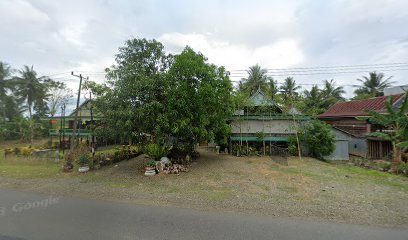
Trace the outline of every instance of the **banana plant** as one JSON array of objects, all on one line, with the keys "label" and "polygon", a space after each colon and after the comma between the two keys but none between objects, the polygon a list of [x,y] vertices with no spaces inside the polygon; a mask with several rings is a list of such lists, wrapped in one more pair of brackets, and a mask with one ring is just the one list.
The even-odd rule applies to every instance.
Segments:
[{"label": "banana plant", "polygon": [[408,94],[405,94],[403,102],[399,109],[394,110],[393,105],[393,101],[391,96],[387,98],[386,104],[386,108],[387,112],[384,114],[369,110],[366,111],[372,116],[370,118],[371,122],[376,123],[389,128],[389,129],[393,131],[381,132],[374,132],[367,135],[377,137],[381,139],[391,141],[393,148],[393,169],[394,171],[401,161],[401,148],[408,146],[408,118],[407,114],[408,106]]}]

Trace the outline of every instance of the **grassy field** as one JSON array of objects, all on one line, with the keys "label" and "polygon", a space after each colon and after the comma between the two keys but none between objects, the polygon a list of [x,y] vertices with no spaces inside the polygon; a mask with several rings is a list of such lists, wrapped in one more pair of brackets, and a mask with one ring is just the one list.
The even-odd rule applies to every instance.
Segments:
[{"label": "grassy field", "polygon": [[278,164],[271,157],[236,157],[228,155],[219,155],[202,150],[200,159],[192,164],[188,172],[177,175],[157,175],[153,177],[144,177],[143,170],[144,156],[84,174],[77,173],[62,173],[60,169],[62,164],[44,160],[20,158],[0,159],[0,187],[3,187],[58,194],[62,196],[72,196],[139,203],[153,205],[168,205],[210,210],[230,211],[265,215],[309,218],[343,222],[391,226],[408,227],[408,178],[342,164],[326,163],[310,158],[299,159],[295,158],[289,159],[288,166]]}]

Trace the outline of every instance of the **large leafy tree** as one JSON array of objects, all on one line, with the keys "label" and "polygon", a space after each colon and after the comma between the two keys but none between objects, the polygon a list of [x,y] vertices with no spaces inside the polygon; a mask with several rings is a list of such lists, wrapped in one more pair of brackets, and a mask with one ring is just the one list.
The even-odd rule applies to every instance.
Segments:
[{"label": "large leafy tree", "polygon": [[[144,133],[152,134],[159,138],[164,136],[162,126],[166,125],[164,116],[165,90],[168,85],[165,73],[168,71],[169,65],[172,61],[172,55],[167,55],[164,51],[164,46],[159,42],[155,40],[139,39],[132,39],[125,42],[125,46],[119,48],[119,53],[115,56],[116,64],[107,69],[107,84],[103,85],[91,84],[90,87],[96,96],[98,97],[95,103],[95,110],[100,112],[107,118],[105,123],[109,128],[99,132],[111,134],[106,138],[120,138],[122,141],[136,139]],[[114,131],[105,131],[109,129]]]},{"label": "large leafy tree", "polygon": [[229,127],[225,120],[229,116],[231,116],[233,107],[232,92],[232,84],[224,68],[207,63],[207,60],[203,54],[194,52],[190,47],[186,47],[182,53],[175,57],[175,62],[171,67],[168,75],[170,83],[167,90],[165,107],[168,124],[171,135],[188,142],[191,148],[195,142],[205,140],[216,139],[219,141],[230,132]]},{"label": "large leafy tree", "polygon": [[268,87],[269,81],[273,79],[267,75],[267,70],[260,67],[262,66],[258,65],[259,64],[252,66],[247,70],[248,76],[247,78],[242,78],[243,83],[242,87],[244,91],[247,95],[251,95],[255,93],[258,89],[260,89],[264,92],[268,92],[269,86]]},{"label": "large leafy tree", "polygon": [[106,118],[105,126],[102,132],[111,134],[111,137],[118,137],[124,141],[135,138],[145,133],[153,135],[154,139],[160,143],[170,135],[192,144],[200,140],[212,138],[228,133],[228,127],[225,122],[224,116],[231,114],[232,103],[231,98],[232,85],[224,69],[207,63],[204,56],[187,47],[181,54],[175,57],[164,52],[164,46],[155,40],[133,39],[126,42],[124,47],[119,48],[119,52],[116,56],[116,64],[107,70],[108,83],[104,85],[89,83],[88,85],[97,97],[95,104],[95,110],[101,112]]},{"label": "large leafy tree", "polygon": [[300,134],[300,139],[307,144],[310,156],[320,159],[324,159],[324,158],[332,153],[335,149],[335,134],[331,131],[331,127],[327,124],[321,121],[317,120],[313,120],[306,123]]},{"label": "large leafy tree", "polygon": [[377,137],[381,139],[387,140],[392,142],[393,150],[393,159],[392,170],[395,171],[397,166],[401,163],[401,147],[405,145],[404,142],[408,140],[408,117],[406,112],[408,111],[408,94],[406,94],[402,104],[398,109],[394,109],[392,97],[391,96],[387,98],[386,105],[387,113],[385,114],[380,113],[373,111],[368,110],[367,112],[372,116],[370,119],[373,123],[376,123],[386,127],[389,131],[370,133],[369,135]]},{"label": "large leafy tree", "polygon": [[361,99],[365,98],[383,96],[383,92],[386,87],[390,87],[393,83],[394,82],[390,82],[391,76],[387,78],[384,77],[386,76],[382,73],[378,73],[374,71],[369,73],[369,76],[364,76],[360,79],[356,79],[363,84],[362,85],[361,87],[355,90],[356,98],[357,99]]},{"label": "large leafy tree", "polygon": [[301,87],[296,85],[296,81],[291,77],[286,77],[280,89],[282,91],[283,97],[286,103],[289,103],[291,106],[298,96],[299,95],[297,91],[301,89]]},{"label": "large leafy tree", "polygon": [[57,82],[51,82],[49,85],[48,107],[50,117],[53,117],[61,107],[62,105],[67,104],[73,96],[72,90],[68,88],[67,87],[65,83]]}]

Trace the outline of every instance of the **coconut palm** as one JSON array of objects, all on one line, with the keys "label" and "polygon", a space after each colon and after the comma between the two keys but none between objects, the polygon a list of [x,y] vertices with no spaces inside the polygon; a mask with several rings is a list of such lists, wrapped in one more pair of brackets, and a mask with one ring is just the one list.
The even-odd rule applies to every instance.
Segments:
[{"label": "coconut palm", "polygon": [[284,81],[284,82],[280,88],[280,89],[283,93],[285,101],[289,100],[293,101],[296,96],[298,96],[297,90],[300,90],[301,88],[300,86],[296,86],[296,81],[291,77],[287,77]]},{"label": "coconut palm", "polygon": [[246,78],[242,78],[242,82],[243,82],[242,86],[244,91],[248,94],[251,95],[255,93],[258,89],[260,89],[265,92],[269,91],[268,90],[268,81],[272,78],[267,76],[267,70],[262,68],[261,67],[261,66],[257,64],[258,65],[251,66],[247,72],[249,76]]},{"label": "coconut palm", "polygon": [[315,85],[310,89],[312,90],[306,90],[303,92],[305,97],[303,102],[304,104],[304,111],[312,115],[320,114],[324,111],[322,106],[324,101],[323,96],[322,90],[321,90]]},{"label": "coconut palm", "polygon": [[50,81],[48,77],[44,76],[40,77],[37,77],[37,74],[33,67],[25,66],[19,72],[20,76],[15,78],[16,91],[16,95],[18,96],[26,102],[29,113],[29,118],[32,119],[34,105],[43,105],[47,98],[48,97],[47,92],[47,82]]},{"label": "coconut palm", "polygon": [[334,80],[332,78],[330,81],[326,80],[324,82],[324,87],[322,91],[323,103],[322,107],[326,109],[329,107],[339,101],[345,101],[345,98],[341,95],[345,94],[345,92],[342,86],[336,87],[335,84],[336,84]]},{"label": "coconut palm", "polygon": [[374,97],[383,96],[383,91],[386,87],[390,87],[394,82],[390,82],[390,80],[393,76],[387,77],[386,79],[384,74],[382,73],[377,73],[375,70],[374,72],[370,72],[368,77],[363,75],[362,79],[356,79],[364,85],[362,86],[356,90],[355,89],[355,94],[358,95],[365,95],[369,97]]},{"label": "coconut palm", "polygon": [[7,110],[6,104],[7,100],[7,92],[12,89],[11,74],[11,69],[9,65],[5,63],[1,62],[0,63],[0,106],[3,119],[6,121],[6,108]]},{"label": "coconut palm", "polygon": [[269,91],[270,97],[273,101],[278,93],[279,89],[277,85],[278,85],[278,82],[272,78],[270,78],[269,83]]}]

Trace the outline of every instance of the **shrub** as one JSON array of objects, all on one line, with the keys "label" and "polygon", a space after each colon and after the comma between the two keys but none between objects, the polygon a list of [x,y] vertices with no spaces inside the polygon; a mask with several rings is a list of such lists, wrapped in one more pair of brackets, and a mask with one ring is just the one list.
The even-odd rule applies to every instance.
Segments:
[{"label": "shrub", "polygon": [[408,176],[408,163],[400,163],[397,168],[397,172],[405,176]]},{"label": "shrub", "polygon": [[82,155],[84,155],[89,153],[89,148],[85,147],[82,147],[75,149],[65,153],[64,158],[65,163],[63,168],[65,172],[66,171],[70,171],[73,169],[73,165],[74,161],[80,157]]},{"label": "shrub", "polygon": [[89,154],[84,154],[80,155],[76,160],[76,162],[79,166],[83,166],[91,164],[90,163],[90,159],[88,155]]},{"label": "shrub", "polygon": [[382,162],[378,162],[377,161],[376,166],[379,170],[381,170],[385,172],[389,171],[391,167],[391,163],[386,161],[380,161]]},{"label": "shrub", "polygon": [[20,150],[20,154],[24,156],[30,156],[32,154],[33,150],[31,147],[22,147]]},{"label": "shrub", "polygon": [[145,167],[155,167],[156,166],[156,162],[152,160],[150,161],[149,161],[145,163]]},{"label": "shrub", "polygon": [[144,152],[155,161],[159,161],[161,157],[167,156],[170,150],[168,146],[160,146],[159,144],[151,143],[145,147],[145,151]]},{"label": "shrub", "polygon": [[310,156],[323,160],[325,156],[330,155],[335,149],[335,136],[332,132],[330,126],[323,122],[318,120],[314,120],[306,123],[304,127],[304,132],[301,133],[300,136],[301,141],[304,141],[308,147],[309,152]]}]

